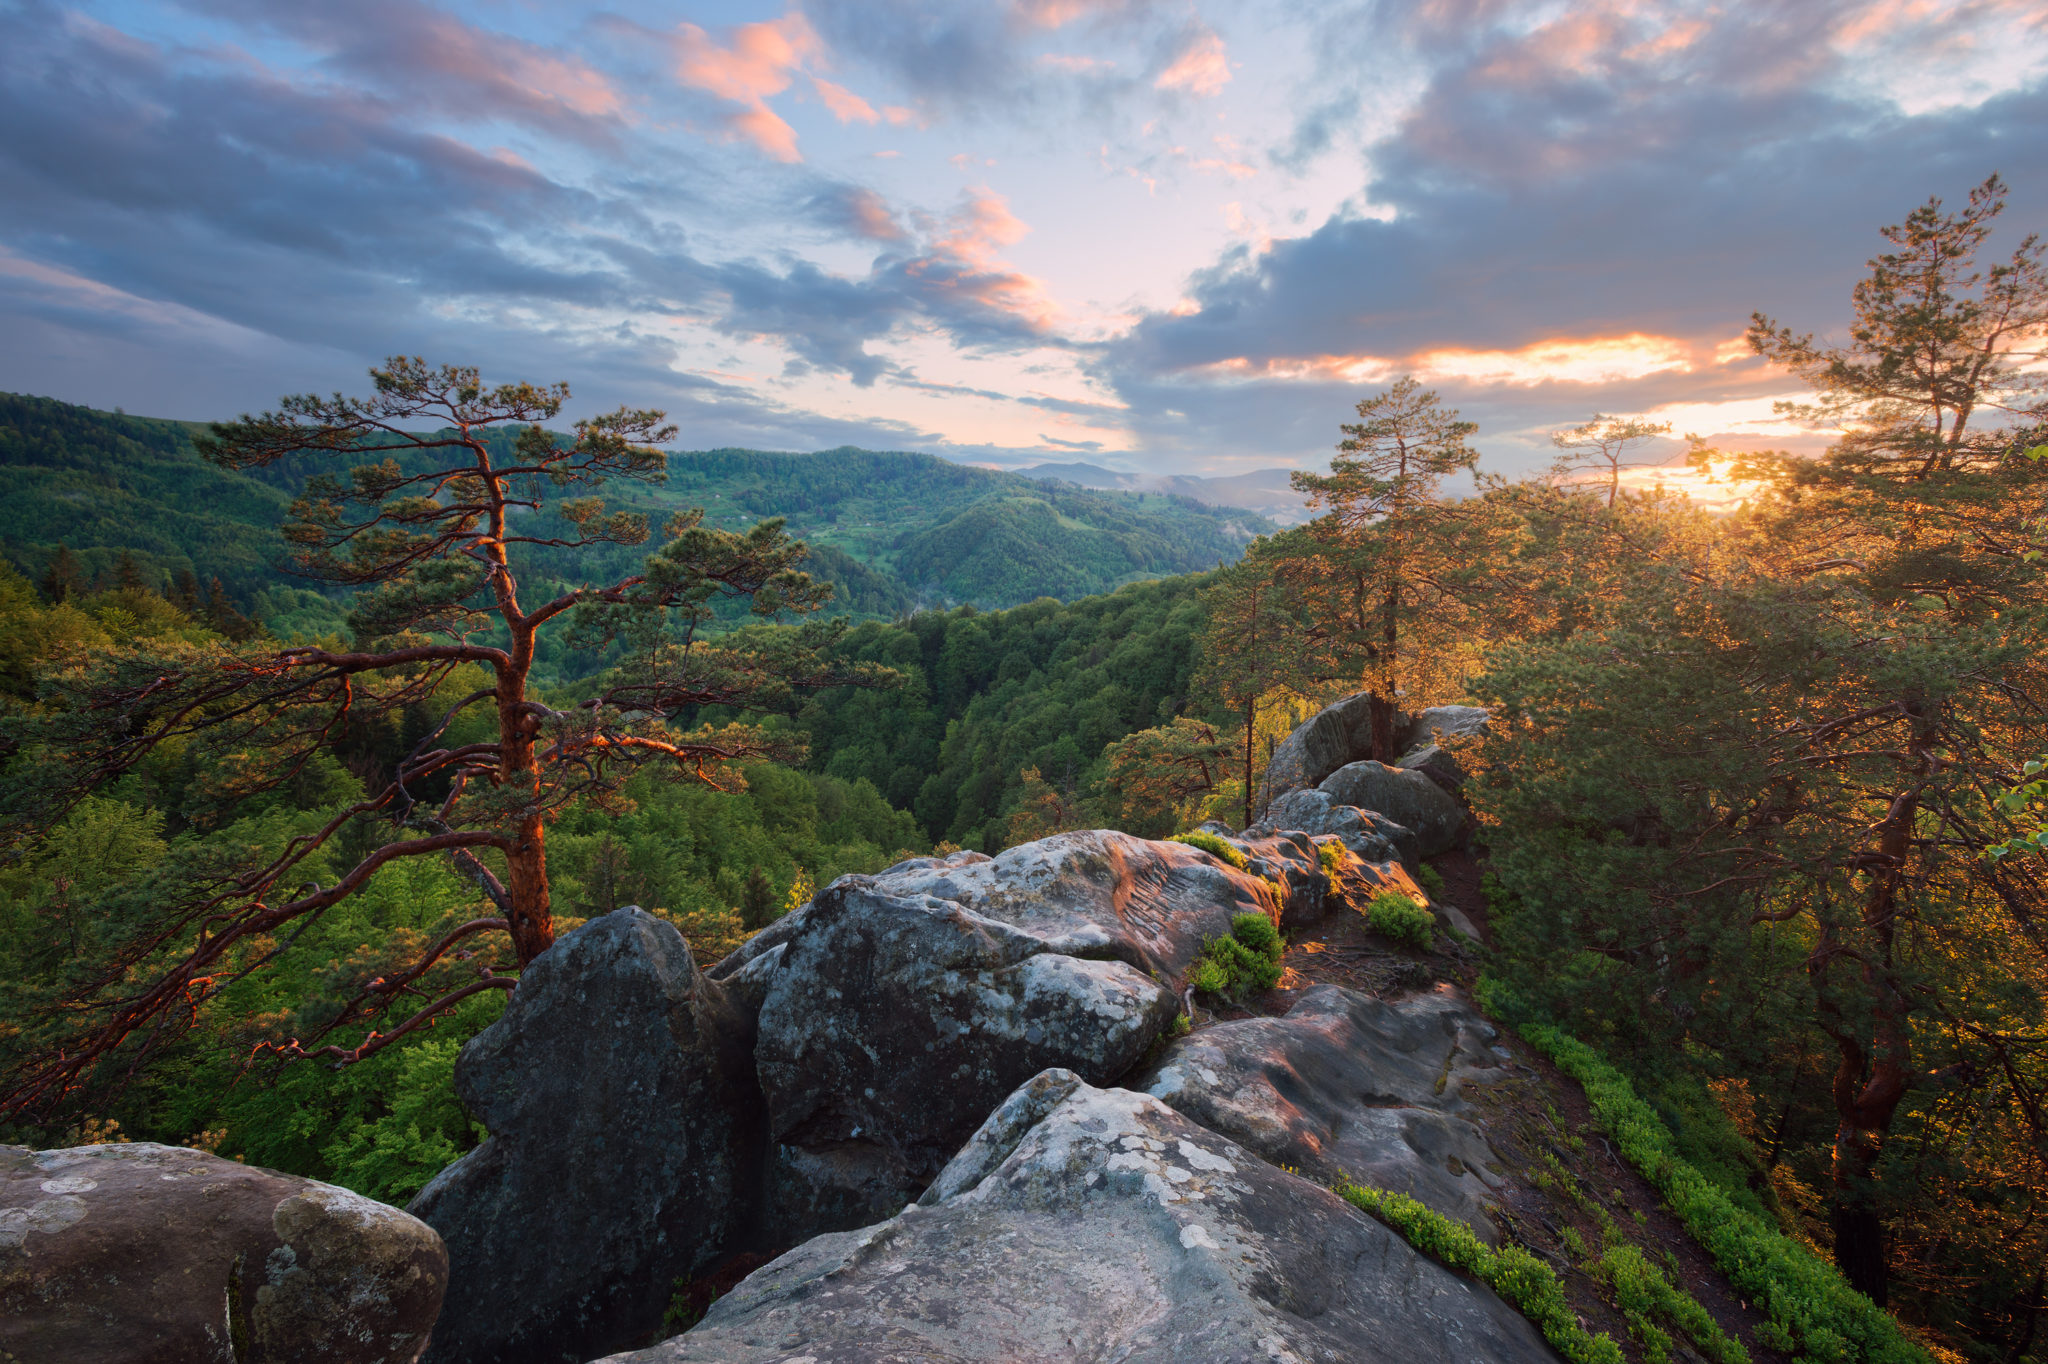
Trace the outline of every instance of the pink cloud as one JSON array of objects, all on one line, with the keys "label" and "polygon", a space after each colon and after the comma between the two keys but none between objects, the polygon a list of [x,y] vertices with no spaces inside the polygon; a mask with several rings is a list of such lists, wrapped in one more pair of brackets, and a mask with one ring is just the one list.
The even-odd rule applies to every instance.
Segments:
[{"label": "pink cloud", "polygon": [[745,106],[728,117],[728,128],[776,159],[787,162],[801,161],[794,129],[767,105],[767,99],[787,89],[804,61],[821,53],[821,44],[805,17],[793,10],[779,20],[742,25],[734,30],[730,47],[720,47],[701,27],[687,22],[680,25],[675,42],[678,80],[684,85]]},{"label": "pink cloud", "polygon": [[865,99],[835,83],[813,76],[812,83],[820,99],[831,113],[843,123],[858,121],[869,124],[877,123],[881,116]]},{"label": "pink cloud", "polygon": [[879,241],[901,240],[905,234],[885,200],[876,192],[866,189],[856,189],[845,198],[852,225],[860,235]]},{"label": "pink cloud", "polygon": [[1183,90],[1198,96],[1208,97],[1218,95],[1231,78],[1225,45],[1216,33],[1205,30],[1194,38],[1154,82],[1156,88],[1164,90]]},{"label": "pink cloud", "polygon": [[904,272],[928,294],[943,297],[952,306],[1002,315],[1009,323],[1037,333],[1048,330],[1058,317],[1058,309],[1043,281],[1002,261],[1001,250],[1024,238],[1030,228],[1011,211],[1005,198],[985,186],[970,190],[965,203],[947,218],[944,233],[935,239],[927,255],[904,264]]}]

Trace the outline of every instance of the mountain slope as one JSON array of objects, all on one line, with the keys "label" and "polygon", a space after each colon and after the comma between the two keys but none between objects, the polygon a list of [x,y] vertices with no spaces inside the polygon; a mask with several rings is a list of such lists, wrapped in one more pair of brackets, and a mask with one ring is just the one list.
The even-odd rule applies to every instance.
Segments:
[{"label": "mountain slope", "polygon": [[[677,510],[701,505],[710,523],[734,529],[776,515],[813,546],[812,570],[839,585],[837,609],[864,618],[892,618],[925,605],[1009,606],[1046,596],[1068,599],[1107,591],[1127,582],[1213,567],[1234,559],[1252,537],[1272,527],[1252,513],[1153,492],[1093,491],[952,463],[929,455],[844,448],[810,455],[728,450],[672,453],[665,485],[611,484],[603,492],[618,507],[645,510],[657,525]],[[127,550],[153,583],[189,567],[203,580],[217,574],[243,599],[285,582],[272,566],[280,544],[275,531],[307,469],[278,467],[245,475],[220,471],[199,458],[189,442],[197,425],[107,413],[41,398],[0,394],[0,491],[10,512],[0,532],[0,551],[33,579],[61,542],[80,555],[89,574],[103,573]],[[631,572],[645,550],[601,548],[538,553],[530,566],[542,587]]]}]

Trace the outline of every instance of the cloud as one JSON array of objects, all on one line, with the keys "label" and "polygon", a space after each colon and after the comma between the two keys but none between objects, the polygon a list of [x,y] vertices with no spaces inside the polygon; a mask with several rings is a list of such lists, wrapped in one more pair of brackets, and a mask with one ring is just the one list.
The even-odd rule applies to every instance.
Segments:
[{"label": "cloud", "polygon": [[844,87],[813,76],[812,83],[821,100],[832,114],[842,123],[855,122],[874,124],[882,117],[868,102]]},{"label": "cloud", "polygon": [[1880,223],[1896,221],[1932,191],[1955,199],[1995,168],[2016,186],[2007,222],[2032,225],[2048,206],[2048,86],[2035,71],[1974,105],[1909,115],[1846,86],[1833,38],[1850,6],[1825,3],[1743,12],[1702,27],[1697,6],[1653,3],[1552,8],[1447,2],[1386,10],[1352,42],[1330,21],[1324,105],[1306,110],[1294,138],[1303,164],[1332,150],[1325,121],[1349,102],[1371,100],[1380,69],[1399,63],[1428,72],[1365,152],[1371,176],[1348,204],[1302,233],[1229,247],[1190,277],[1180,306],[1149,311],[1092,355],[1093,372],[1131,406],[1142,446],[1226,448],[1235,438],[1276,450],[1316,433],[1293,418],[1305,404],[1325,404],[1319,427],[1331,430],[1347,395],[1405,369],[1424,374],[1505,430],[1491,439],[1513,452],[1523,431],[1604,411],[1750,401],[1786,384],[1754,362],[1727,364],[1719,349],[1759,307],[1806,329],[1838,323]]},{"label": "cloud", "polygon": [[686,87],[700,90],[743,107],[727,115],[726,123],[733,134],[751,142],[774,159],[786,162],[801,161],[795,130],[766,104],[769,97],[787,90],[800,66],[820,53],[818,37],[801,13],[794,10],[778,20],[745,24],[734,29],[729,46],[720,46],[696,23],[679,24],[674,37],[676,79]]},{"label": "cloud", "polygon": [[1156,89],[1182,91],[1201,97],[1212,97],[1221,93],[1231,76],[1225,45],[1219,36],[1212,31],[1204,29],[1191,35],[1170,63],[1153,82]]},{"label": "cloud", "polygon": [[357,0],[346,6],[311,3],[277,5],[258,0],[187,0],[192,7],[273,34],[311,51],[321,68],[401,98],[416,111],[430,110],[469,119],[500,119],[587,141],[613,139],[630,113],[629,102],[611,77],[580,57],[476,26],[416,0]]}]

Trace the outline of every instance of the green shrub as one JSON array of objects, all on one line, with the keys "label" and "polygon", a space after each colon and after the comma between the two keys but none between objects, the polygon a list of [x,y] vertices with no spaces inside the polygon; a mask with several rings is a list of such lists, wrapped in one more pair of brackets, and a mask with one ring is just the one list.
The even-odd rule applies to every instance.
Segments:
[{"label": "green shrub", "polygon": [[1415,1248],[1453,1270],[1478,1278],[1538,1327],[1548,1342],[1572,1364],[1623,1364],[1624,1354],[1609,1336],[1590,1334],[1579,1324],[1554,1270],[1520,1246],[1491,1250],[1464,1224],[1452,1221],[1405,1194],[1367,1188],[1343,1180],[1336,1189],[1343,1198],[1396,1231]]},{"label": "green shrub", "polygon": [[1229,992],[1232,987],[1232,978],[1224,965],[1206,952],[1191,965],[1188,977],[1189,987],[1199,993],[1219,995]]},{"label": "green shrub", "polygon": [[1407,896],[1395,891],[1382,891],[1373,897],[1366,909],[1367,924],[1371,930],[1395,941],[1414,947],[1426,947],[1435,924],[1434,915]]},{"label": "green shrub", "polygon": [[1318,856],[1322,869],[1326,876],[1335,879],[1341,876],[1346,859],[1346,849],[1340,841],[1333,838],[1318,845]]},{"label": "green shrub", "polygon": [[1419,869],[1417,880],[1421,887],[1433,900],[1442,897],[1445,893],[1445,884],[1441,873],[1433,866],[1424,864]]},{"label": "green shrub", "polygon": [[1583,1086],[1594,1112],[1629,1161],[1645,1176],[1739,1292],[1763,1310],[1768,1319],[1758,1338],[1769,1347],[1818,1364],[1928,1364],[1928,1354],[1903,1336],[1895,1320],[1846,1283],[1835,1268],[1737,1203],[1678,1154],[1674,1138],[1653,1108],[1635,1093],[1627,1078],[1583,1043],[1547,1023],[1523,1024],[1522,1035]]},{"label": "green shrub", "polygon": [[1280,962],[1285,946],[1272,921],[1263,914],[1245,913],[1233,918],[1231,935],[1211,939],[1189,971],[1189,986],[1202,993],[1233,996],[1252,990],[1267,990],[1277,985],[1283,973]]},{"label": "green shrub", "polygon": [[1273,922],[1263,914],[1245,913],[1234,916],[1231,928],[1232,936],[1246,947],[1275,961],[1279,960],[1284,950],[1279,932]]},{"label": "green shrub", "polygon": [[1609,1287],[1631,1330],[1653,1364],[1662,1364],[1670,1359],[1672,1340],[1657,1323],[1659,1319],[1675,1324],[1712,1364],[1752,1364],[1746,1348],[1726,1334],[1697,1300],[1675,1285],[1634,1246],[1622,1244],[1612,1247],[1588,1267]]},{"label": "green shrub", "polygon": [[1174,835],[1169,841],[1178,842],[1209,853],[1234,868],[1242,870],[1248,868],[1249,860],[1246,854],[1218,835],[1207,831],[1197,830]]}]

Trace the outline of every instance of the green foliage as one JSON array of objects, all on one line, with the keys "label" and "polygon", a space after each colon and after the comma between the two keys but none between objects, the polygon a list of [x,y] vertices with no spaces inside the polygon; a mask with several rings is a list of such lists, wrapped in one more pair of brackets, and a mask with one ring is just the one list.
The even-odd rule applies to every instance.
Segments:
[{"label": "green foliage", "polygon": [[1426,947],[1435,925],[1434,914],[1404,894],[1392,890],[1376,893],[1366,907],[1365,914],[1370,930],[1395,941],[1414,948]]},{"label": "green foliage", "polygon": [[1624,1354],[1609,1336],[1589,1334],[1578,1322],[1558,1278],[1550,1266],[1517,1245],[1496,1250],[1486,1246],[1464,1224],[1450,1220],[1405,1194],[1368,1188],[1344,1180],[1336,1191],[1354,1206],[1386,1224],[1416,1248],[1450,1269],[1477,1278],[1533,1323],[1556,1350],[1573,1364],[1623,1364]]},{"label": "green foliage", "polygon": [[1197,992],[1234,998],[1247,992],[1268,990],[1277,985],[1284,971],[1280,964],[1285,944],[1271,920],[1263,914],[1247,913],[1233,917],[1231,934],[1207,941],[1201,957],[1191,966],[1188,981]]},{"label": "green foliage", "polygon": [[1324,874],[1334,880],[1342,874],[1346,861],[1347,849],[1337,840],[1333,838],[1318,844],[1318,858]]},{"label": "green foliage", "polygon": [[[1067,605],[1045,600],[1002,612],[925,612],[896,623],[859,625],[835,648],[836,659],[888,665],[909,679],[904,689],[886,692],[846,690],[823,693],[797,719],[811,738],[812,768],[851,781],[865,776],[891,805],[914,811],[927,838],[993,852],[1006,844],[1009,818],[1024,798],[1022,773],[1029,767],[1058,789],[1098,790],[1106,770],[1105,746],[1189,709],[1200,627],[1199,577],[1138,584]],[[1142,831],[1163,836],[1172,825]]]},{"label": "green foliage", "polygon": [[1589,1268],[1607,1285],[1650,1364],[1669,1364],[1672,1340],[1660,1323],[1674,1324],[1712,1364],[1750,1364],[1750,1355],[1740,1343],[1727,1335],[1697,1299],[1676,1286],[1632,1244],[1613,1245]]},{"label": "green foliage", "polygon": [[1848,1286],[1833,1267],[1735,1202],[1678,1154],[1670,1133],[1653,1108],[1637,1096],[1628,1079],[1583,1043],[1547,1024],[1523,1024],[1521,1034],[1584,1087],[1596,1115],[1615,1140],[1623,1155],[1646,1177],[1734,1286],[1768,1316],[1760,1335],[1769,1346],[1815,1364],[1925,1364],[1929,1356],[1900,1333],[1896,1321]]},{"label": "green foliage", "polygon": [[456,1102],[452,1088],[453,1067],[461,1045],[452,1038],[428,1040],[399,1052],[382,1114],[346,1132],[322,1150],[334,1182],[381,1201],[403,1206],[436,1174],[484,1136],[481,1126],[470,1121]]},{"label": "green foliage", "polygon": [[1441,872],[1432,865],[1424,864],[1420,866],[1417,879],[1421,887],[1432,900],[1440,898],[1445,894],[1445,884]]},{"label": "green foliage", "polygon": [[1247,855],[1221,836],[1207,831],[1196,830],[1173,835],[1170,841],[1178,842],[1201,850],[1208,853],[1236,869],[1243,870],[1249,866],[1249,859]]},{"label": "green foliage", "polygon": [[1244,913],[1233,916],[1231,932],[1234,938],[1252,951],[1277,962],[1284,952],[1284,944],[1277,928],[1269,917],[1256,913]]},{"label": "green foliage", "polygon": [[85,580],[110,579],[125,552],[148,590],[155,590],[182,572],[203,581],[218,576],[243,599],[275,579],[269,562],[290,500],[283,488],[257,477],[211,468],[191,448],[194,425],[105,413],[44,398],[0,393],[0,503],[8,507],[0,548],[26,575],[40,575],[60,545],[69,547]]}]

